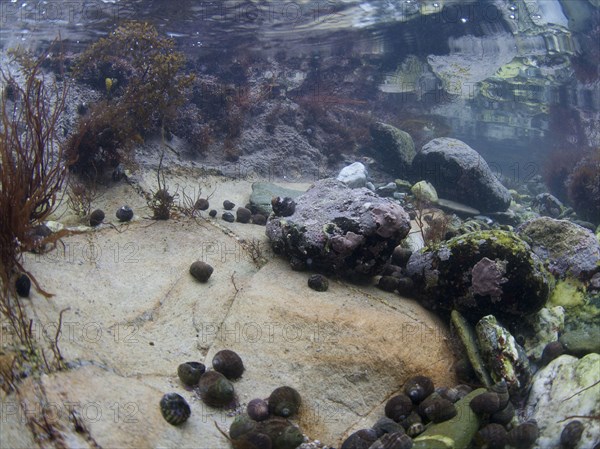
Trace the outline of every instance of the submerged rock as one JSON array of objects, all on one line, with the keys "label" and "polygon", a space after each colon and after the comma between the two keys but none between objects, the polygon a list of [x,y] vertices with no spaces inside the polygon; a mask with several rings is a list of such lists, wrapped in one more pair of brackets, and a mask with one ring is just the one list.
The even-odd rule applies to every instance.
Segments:
[{"label": "submerged rock", "polygon": [[458,236],[422,252],[413,253],[407,265],[407,273],[413,280],[417,288],[417,297],[428,307],[434,309],[458,310],[473,321],[489,314],[501,316],[520,316],[537,311],[546,303],[549,291],[549,277],[540,260],[531,250],[528,244],[512,232],[497,230],[471,232]]},{"label": "submerged rock", "polygon": [[325,179],[315,183],[306,193],[297,198],[295,212],[289,217],[270,216],[266,231],[275,252],[287,255],[294,266],[305,266],[318,271],[331,272],[342,275],[372,276],[380,272],[399,243],[408,234],[410,227],[409,217],[402,207],[390,200],[382,198],[365,188],[351,189],[341,182],[333,179]]},{"label": "submerged rock", "polygon": [[378,162],[389,172],[394,175],[404,176],[407,173],[415,156],[415,146],[412,138],[408,133],[388,124],[377,122],[370,126],[371,137],[373,138],[374,148]]},{"label": "submerged rock", "polygon": [[564,426],[578,417],[589,417],[592,419],[584,419],[584,428],[578,448],[592,448],[596,442],[600,440],[600,422],[592,417],[600,416],[600,385],[598,381],[598,368],[600,364],[600,354],[590,354],[580,359],[565,354],[556,358],[534,376],[527,404],[526,412],[529,417],[536,420],[540,431],[540,435],[534,447],[541,449],[560,447],[560,439]]},{"label": "submerged rock", "polygon": [[366,167],[360,162],[356,162],[344,167],[337,176],[337,180],[345,183],[348,187],[352,188],[365,187],[367,180],[368,173]]},{"label": "submerged rock", "polygon": [[522,236],[531,240],[533,251],[541,258],[548,261],[549,271],[556,276],[562,278],[572,276],[581,280],[589,280],[596,272],[600,272],[600,244],[593,233],[585,228],[566,220],[559,220],[548,217],[540,217],[529,221],[520,226],[516,231]]},{"label": "submerged rock", "polygon": [[478,152],[460,140],[444,137],[434,139],[424,145],[422,149],[415,157],[413,161],[413,172],[420,179],[426,179],[432,183],[441,197],[464,203],[483,212],[506,211],[511,203],[511,196],[508,190],[498,181],[485,161]]},{"label": "submerged rock", "polygon": [[276,184],[265,182],[254,182],[252,185],[252,190],[249,201],[250,204],[254,213],[260,213],[267,217],[272,211],[272,197],[281,197],[283,198],[288,197],[294,199],[301,195],[303,192],[298,190],[290,189],[276,185]]}]

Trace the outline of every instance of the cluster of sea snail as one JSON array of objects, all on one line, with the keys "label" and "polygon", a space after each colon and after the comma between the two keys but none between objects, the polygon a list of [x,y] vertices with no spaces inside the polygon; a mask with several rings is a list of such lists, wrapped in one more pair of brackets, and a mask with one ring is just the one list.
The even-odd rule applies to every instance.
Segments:
[{"label": "cluster of sea snail", "polygon": [[[238,415],[231,425],[228,437],[234,449],[295,449],[305,440],[301,430],[286,419],[296,415],[302,402],[300,395],[293,387],[283,386],[275,389],[266,400],[258,398],[250,401],[247,406],[246,413]],[[177,370],[178,377],[185,386],[195,388],[204,403],[215,408],[235,407],[236,399],[232,381],[240,378],[245,370],[241,357],[234,351],[226,349],[216,353],[212,361],[213,370],[207,370],[204,364],[197,362],[188,362],[180,364]],[[160,401],[160,409],[164,420],[177,427],[187,421],[191,414],[191,408],[184,398],[177,393],[172,392],[164,395]]]},{"label": "cluster of sea snail", "polygon": [[[370,429],[362,429],[353,433],[343,443],[340,449],[429,449],[444,448],[503,449],[507,448],[526,449],[533,447],[539,435],[539,430],[535,421],[518,422],[506,383],[503,379],[487,390],[482,388],[474,390],[467,385],[461,385],[451,388],[444,387],[436,388],[430,378],[418,375],[407,380],[403,387],[403,392],[390,398],[385,405],[385,417],[380,418]],[[575,420],[563,428],[560,449],[576,448],[583,432],[583,424]]]}]

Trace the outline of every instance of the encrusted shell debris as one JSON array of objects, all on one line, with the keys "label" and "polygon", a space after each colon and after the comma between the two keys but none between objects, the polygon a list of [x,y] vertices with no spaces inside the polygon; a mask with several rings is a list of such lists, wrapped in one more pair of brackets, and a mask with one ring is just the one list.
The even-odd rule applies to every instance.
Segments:
[{"label": "encrusted shell debris", "polygon": [[256,421],[263,421],[269,417],[269,411],[268,402],[263,399],[257,398],[250,401],[247,406],[247,413],[250,418]]},{"label": "encrusted shell debris", "polygon": [[368,448],[371,449],[411,449],[413,445],[413,442],[411,438],[403,432],[387,433],[381,437]]},{"label": "encrusted shell debris", "polygon": [[478,447],[484,447],[488,449],[504,449],[507,441],[507,432],[503,425],[492,423],[487,425],[478,431],[474,439]]},{"label": "encrusted shell debris", "polygon": [[199,383],[199,390],[201,399],[209,406],[218,407],[223,407],[229,405],[234,399],[234,388],[231,382],[222,374],[216,371],[206,371],[201,377]]},{"label": "encrusted shell debris", "polygon": [[296,414],[301,404],[301,397],[297,390],[288,386],[283,386],[275,389],[268,398],[268,402],[269,412],[274,415],[287,418]]},{"label": "encrusted shell debris", "polygon": [[15,283],[15,287],[17,294],[21,297],[28,297],[30,292],[31,285],[31,281],[27,275],[23,273],[16,279]]},{"label": "encrusted shell debris", "polygon": [[372,429],[362,429],[355,432],[348,437],[342,444],[340,449],[367,449],[377,440],[377,436],[376,432]]},{"label": "encrusted shell debris", "polygon": [[572,449],[576,447],[580,440],[582,436],[584,430],[584,426],[582,422],[577,420],[575,420],[568,423],[563,429],[560,438],[561,445],[566,449]]},{"label": "encrusted shell debris", "polygon": [[424,400],[427,397],[434,392],[434,386],[433,382],[429,377],[421,375],[417,375],[409,379],[405,382],[403,390],[406,395],[411,399],[413,403],[417,404]]},{"label": "encrusted shell debris", "polygon": [[205,365],[199,362],[190,361],[192,362],[186,362],[179,365],[177,371],[179,379],[187,386],[193,386],[197,385],[201,377],[206,371]]},{"label": "encrusted shell debris", "polygon": [[413,404],[410,398],[404,394],[399,394],[394,396],[388,400],[385,406],[385,416],[397,422],[399,422],[407,417],[411,412],[413,408]]},{"label": "encrusted shell debris", "polygon": [[191,413],[190,407],[183,397],[176,393],[167,393],[160,399],[160,408],[162,415],[166,421],[175,426],[182,424],[188,419]]},{"label": "encrusted shell debris", "polygon": [[476,414],[480,415],[485,413],[489,414],[494,413],[500,410],[500,400],[498,394],[493,392],[486,392],[477,396],[471,400],[470,405],[471,408]]},{"label": "encrusted shell debris", "polygon": [[517,449],[527,449],[531,448],[539,436],[539,430],[537,424],[533,421],[529,421],[519,425],[511,430],[508,434],[507,443]]},{"label": "encrusted shell debris", "polygon": [[217,352],[212,359],[212,365],[215,370],[221,373],[230,380],[234,380],[241,377],[245,369],[241,357],[235,352],[231,350],[225,349]]}]

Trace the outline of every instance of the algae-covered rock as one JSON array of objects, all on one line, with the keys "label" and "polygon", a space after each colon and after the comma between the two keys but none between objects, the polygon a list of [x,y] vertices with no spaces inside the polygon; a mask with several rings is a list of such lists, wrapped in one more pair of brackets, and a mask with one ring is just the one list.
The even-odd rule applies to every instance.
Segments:
[{"label": "algae-covered rock", "polygon": [[565,317],[565,309],[561,306],[545,307],[536,313],[526,318],[524,321],[517,323],[517,330],[515,334],[523,337],[524,341],[523,346],[529,358],[536,361],[541,359],[543,351],[547,344],[558,340],[559,334],[563,332]]},{"label": "algae-covered rock", "polygon": [[270,240],[274,251],[288,256],[293,267],[306,267],[315,270],[349,276],[371,276],[379,273],[391,256],[395,248],[408,233],[410,228],[409,216],[399,204],[386,198],[382,198],[366,188],[349,189],[343,182],[332,179],[325,179],[315,183],[306,193],[297,198],[295,211],[291,216],[285,217],[271,216],[267,224],[266,233]]},{"label": "algae-covered rock", "polygon": [[600,421],[594,418],[600,415],[600,387],[598,376],[600,368],[600,354],[590,354],[580,359],[567,355],[563,355],[555,359],[535,374],[527,403],[526,412],[529,418],[536,420],[540,431],[540,435],[534,448],[539,449],[560,447],[560,436],[563,429],[571,420],[580,419],[584,424],[584,431],[578,448],[592,448],[596,442],[600,440]]},{"label": "algae-covered rock", "polygon": [[486,367],[494,381],[498,382],[504,379],[508,386],[511,396],[518,395],[526,390],[529,384],[531,377],[531,371],[528,359],[524,350],[516,341],[507,329],[500,325],[494,316],[490,315],[482,318],[477,324],[475,329],[479,348]]},{"label": "algae-covered rock", "polygon": [[511,231],[487,230],[467,233],[412,255],[407,266],[408,275],[413,279],[417,288],[417,297],[428,307],[434,309],[457,309],[469,319],[475,321],[488,314],[511,317],[520,316],[538,311],[545,303],[549,292],[549,275],[538,258],[531,250],[528,244]]},{"label": "algae-covered rock", "polygon": [[412,186],[411,191],[415,196],[419,200],[434,203],[438,201],[438,196],[436,191],[432,184],[427,181],[419,181]]},{"label": "algae-covered rock", "polygon": [[370,128],[370,132],[374,142],[374,150],[381,165],[392,174],[401,176],[406,175],[415,155],[415,149],[412,137],[406,132],[387,124],[380,122],[376,122]]},{"label": "algae-covered rock", "polygon": [[520,235],[531,240],[532,249],[538,256],[548,263],[548,268],[551,273],[560,278],[571,276],[581,280],[587,280],[592,277],[594,273],[600,272],[600,244],[594,234],[589,230],[567,220],[559,220],[548,217],[539,217],[523,224],[516,230]]},{"label": "algae-covered rock", "polygon": [[431,425],[426,431],[414,439],[413,449],[462,449],[468,447],[479,427],[480,423],[480,418],[471,410],[470,403],[472,399],[487,391],[486,389],[481,388],[471,392],[455,404],[458,413],[455,417],[443,422]]}]

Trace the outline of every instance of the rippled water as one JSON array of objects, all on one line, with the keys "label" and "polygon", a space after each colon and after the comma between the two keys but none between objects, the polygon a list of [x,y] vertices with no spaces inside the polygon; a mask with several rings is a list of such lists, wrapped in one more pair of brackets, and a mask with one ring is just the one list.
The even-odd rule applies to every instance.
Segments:
[{"label": "rippled water", "polygon": [[[377,59],[383,73],[379,89],[391,99],[432,117],[439,117],[453,136],[463,139],[499,164],[506,158],[523,163],[534,160],[538,165],[550,147],[575,145],[594,146],[600,144],[599,119],[598,66],[600,29],[597,0],[490,0],[468,1],[462,0],[283,1],[118,1],[3,1],[1,40],[4,49],[20,45],[32,48],[44,47],[60,33],[68,50],[77,52],[127,19],[149,20],[178,42],[178,47],[192,59],[237,57],[250,54],[264,58],[278,55],[328,58],[353,55]],[[433,119],[423,127],[435,127],[440,123]]]}]

